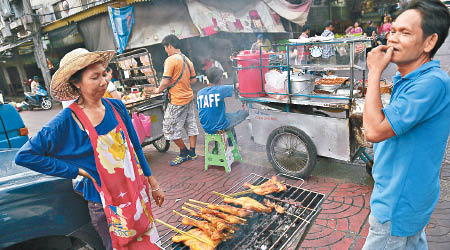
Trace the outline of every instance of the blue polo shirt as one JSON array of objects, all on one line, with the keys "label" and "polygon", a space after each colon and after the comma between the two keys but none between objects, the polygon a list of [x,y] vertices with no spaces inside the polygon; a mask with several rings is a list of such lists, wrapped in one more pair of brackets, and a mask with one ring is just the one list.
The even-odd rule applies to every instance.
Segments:
[{"label": "blue polo shirt", "polygon": [[446,144],[450,131],[450,76],[440,68],[440,61],[430,61],[402,78],[399,73],[393,78],[394,84],[390,102],[383,110],[384,113],[396,135],[374,146],[375,160],[373,168],[373,176],[375,183],[371,199],[371,210],[374,216],[382,223],[391,221],[391,235],[404,237],[414,235],[426,226],[439,199],[440,187],[439,172],[445,152]]}]

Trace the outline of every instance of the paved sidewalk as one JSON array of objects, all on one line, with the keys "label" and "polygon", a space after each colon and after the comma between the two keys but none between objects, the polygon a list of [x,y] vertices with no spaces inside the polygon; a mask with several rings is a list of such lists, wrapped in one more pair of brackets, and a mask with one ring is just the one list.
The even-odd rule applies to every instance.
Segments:
[{"label": "paved sidewalk", "polygon": [[[371,187],[331,178],[315,177],[313,176],[305,181],[303,188],[326,194],[326,199],[322,206],[322,210],[302,245],[302,249],[361,249],[365,241],[368,231],[368,216],[370,212],[370,202]],[[166,195],[165,205],[161,209],[153,205],[153,212],[155,217],[174,225],[180,223],[180,217],[172,213],[173,209],[180,211],[183,204],[190,198],[208,202],[217,197],[210,193],[214,190],[220,192],[225,191],[251,173],[255,173],[269,177],[277,173],[272,169],[245,164],[233,163],[231,174],[226,174],[221,167],[212,167],[205,173],[204,168],[204,158],[200,156],[197,160],[187,162],[178,167],[168,167],[168,161],[177,155],[173,151],[162,154],[146,148],[146,155],[151,157],[149,161],[153,173],[160,183]],[[427,235],[430,250],[449,249],[450,239],[450,201],[443,194],[427,229]],[[450,180],[450,167],[448,155],[444,162],[441,179]],[[161,236],[169,231],[165,226],[157,225]],[[292,185],[296,185],[300,183],[291,179],[287,182]]]}]

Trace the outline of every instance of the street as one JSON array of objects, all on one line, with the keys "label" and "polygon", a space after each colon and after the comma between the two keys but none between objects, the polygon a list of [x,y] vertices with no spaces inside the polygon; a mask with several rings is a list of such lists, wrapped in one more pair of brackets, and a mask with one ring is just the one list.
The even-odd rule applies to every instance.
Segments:
[{"label": "street", "polygon": [[[320,249],[324,247],[334,249],[360,249],[367,235],[370,193],[373,182],[367,174],[362,161],[351,163],[323,158],[319,158],[311,177],[305,180],[304,186],[312,190],[318,190],[328,196],[321,213],[302,246],[308,249]],[[173,168],[168,168],[168,161],[177,155],[179,149],[172,143],[168,153],[158,153],[152,145],[144,147],[144,152],[149,162],[153,172],[159,179],[163,188],[166,192],[166,205],[161,208],[154,207],[154,214],[159,218],[174,223],[178,220],[169,210],[180,208],[187,196],[201,200],[205,198],[207,190],[225,191],[234,183],[249,173],[253,172],[267,175],[276,174],[267,159],[265,146],[256,144],[252,141],[248,132],[248,120],[236,127],[240,150],[243,160],[242,164],[234,163],[231,175],[224,175],[223,168],[212,168],[207,172],[203,172],[203,158],[185,163],[179,167]],[[437,207],[427,228],[427,237],[430,249],[447,249],[450,241],[450,223],[448,219],[450,208],[450,157],[447,146],[447,153],[442,166],[441,177],[441,197]],[[53,109],[48,111],[38,110],[21,112],[22,117],[32,136],[36,134],[50,119],[61,111],[60,103],[54,105]],[[447,39],[434,59],[441,60],[441,67],[450,73],[450,39]],[[237,97],[226,98],[227,111],[235,111],[242,108],[242,103]],[[204,133],[197,119],[200,132],[198,139],[197,151],[200,156],[204,156]],[[383,78],[389,79],[394,75],[396,70],[395,65],[390,64],[383,74]],[[193,86],[195,92],[206,86],[198,83]],[[166,228],[158,225],[161,234],[168,232]],[[184,183],[178,182],[185,179]]]}]

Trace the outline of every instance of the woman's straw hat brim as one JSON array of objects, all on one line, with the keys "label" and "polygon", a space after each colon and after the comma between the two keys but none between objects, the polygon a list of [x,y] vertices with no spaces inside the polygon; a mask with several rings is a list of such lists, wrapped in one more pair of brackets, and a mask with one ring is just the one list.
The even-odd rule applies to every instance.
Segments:
[{"label": "woman's straw hat brim", "polygon": [[104,51],[90,52],[87,50],[82,48],[78,48],[66,54],[61,60],[59,69],[55,73],[52,78],[50,90],[51,95],[56,99],[60,101],[66,101],[75,99],[79,97],[79,94],[69,82],[70,77],[78,71],[92,64],[96,63],[101,62],[105,68],[106,68],[111,60],[115,55],[115,51]]}]

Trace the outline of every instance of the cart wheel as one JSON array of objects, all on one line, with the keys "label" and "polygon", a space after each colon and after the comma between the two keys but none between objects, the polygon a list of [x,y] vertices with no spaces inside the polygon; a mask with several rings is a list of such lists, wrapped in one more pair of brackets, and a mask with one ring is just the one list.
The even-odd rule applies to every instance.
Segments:
[{"label": "cart wheel", "polygon": [[269,160],[273,167],[279,172],[303,178],[308,177],[316,165],[317,157],[317,151],[314,144],[307,134],[297,128],[288,126],[284,126],[276,129],[269,135],[266,146],[266,152]]},{"label": "cart wheel", "polygon": [[153,145],[158,151],[163,153],[167,151],[168,150],[170,146],[170,142],[168,140],[167,141],[163,135],[161,138],[157,140],[152,143]]}]

